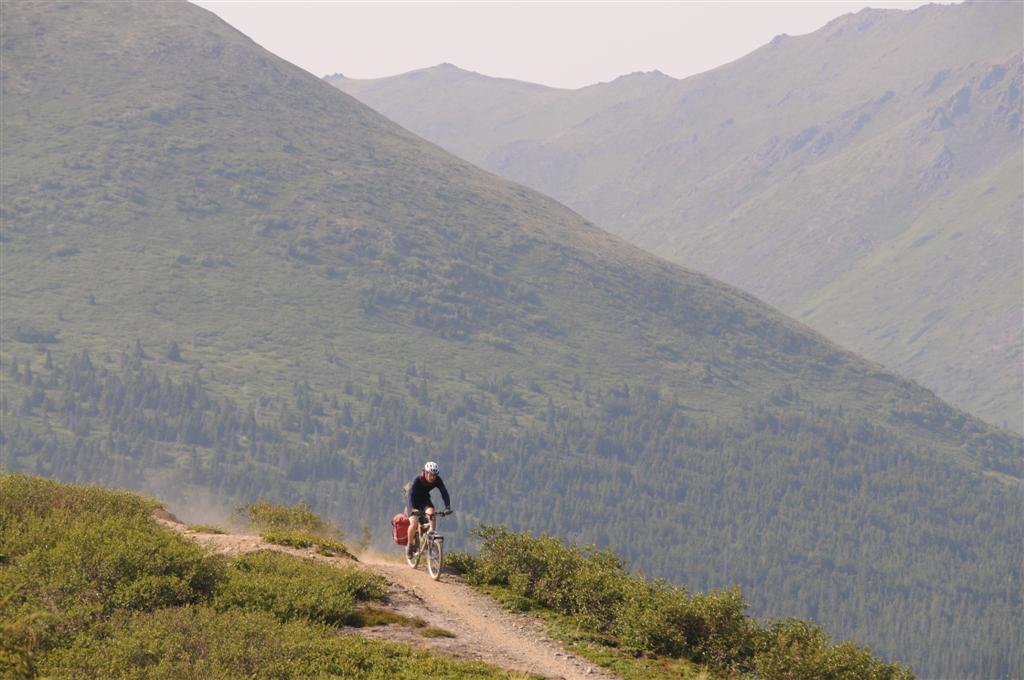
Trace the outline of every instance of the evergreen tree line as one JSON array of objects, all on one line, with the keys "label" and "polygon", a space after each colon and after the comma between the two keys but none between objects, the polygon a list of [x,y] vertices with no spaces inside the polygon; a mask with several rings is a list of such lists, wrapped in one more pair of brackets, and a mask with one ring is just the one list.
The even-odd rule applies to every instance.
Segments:
[{"label": "evergreen tree line", "polygon": [[1003,472],[972,468],[897,442],[882,423],[813,404],[788,387],[729,421],[706,416],[639,384],[599,389],[579,385],[573,405],[549,403],[541,413],[520,409],[522,387],[510,376],[494,377],[471,391],[451,395],[423,367],[411,366],[402,381],[379,379],[375,387],[347,382],[334,394],[319,393],[300,382],[288,396],[262,396],[247,405],[213,395],[198,374],[176,381],[149,368],[143,353],[123,356],[115,369],[82,353],[57,366],[47,354],[43,362],[5,362],[0,465],[70,481],[122,486],[152,492],[207,490],[227,506],[262,499],[291,504],[301,501],[353,530],[366,523],[383,539],[390,516],[402,508],[401,487],[428,458],[440,460],[457,509],[457,525],[445,528],[455,548],[476,523],[503,524],[515,530],[544,531],[614,549],[651,576],[668,578],[695,591],[740,584],[756,615],[806,617],[824,624],[832,635],[866,645],[884,657],[910,664],[921,676],[1012,678],[1023,672],[1019,478],[998,442],[975,441],[970,453],[977,460],[994,462]]}]

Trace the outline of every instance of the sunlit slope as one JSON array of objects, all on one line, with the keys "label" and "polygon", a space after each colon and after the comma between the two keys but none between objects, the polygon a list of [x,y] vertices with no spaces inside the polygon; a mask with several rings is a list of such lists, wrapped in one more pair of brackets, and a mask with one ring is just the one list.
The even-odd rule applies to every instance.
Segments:
[{"label": "sunlit slope", "polygon": [[[208,13],[184,3],[5,4],[2,39],[3,150],[2,375],[4,394],[0,465],[81,481],[128,484],[188,502],[204,491],[224,505],[261,495],[290,503],[303,499],[358,531],[364,521],[382,536],[408,475],[426,456],[441,459],[461,510],[453,542],[477,521],[500,522],[619,546],[640,568],[702,589],[738,582],[751,589],[756,614],[812,615],[835,632],[919,667],[982,673],[1016,667],[1019,588],[992,573],[1018,575],[1020,440],[958,412],[919,387],[845,351],[747,295],[644,253],[598,229],[556,202],[455,159],[305,72],[274,57]],[[926,616],[931,606],[959,608],[978,635],[964,638],[958,625]]]},{"label": "sunlit slope", "polygon": [[[111,351],[141,341],[158,352],[172,340],[194,349],[197,362],[224,369],[217,381],[240,390],[303,377],[325,387],[350,376],[401,373],[411,359],[445,370],[519,370],[544,383],[576,372],[600,383],[642,379],[671,388],[705,405],[732,409],[791,380],[829,402],[843,383],[881,397],[898,394],[936,404],[925,392],[891,379],[743,294],[645,255],[604,233],[550,200],[464,164],[268,53],[197,9],[172,3],[155,7],[127,5],[125,27],[106,22],[110,7],[44,6],[11,9],[4,36],[5,335],[12,339],[18,330],[53,331],[63,347]],[[702,383],[706,367],[729,377]]]},{"label": "sunlit slope", "polygon": [[[640,74],[578,90],[525,91],[525,84],[494,80],[485,88],[480,76],[433,69],[418,73],[417,83],[443,80],[446,86],[428,91],[410,81],[413,74],[375,81],[331,81],[412,130],[489,169],[542,190],[642,247],[746,289],[797,316],[827,295],[835,311],[802,317],[828,336],[936,390],[942,396],[997,423],[1024,429],[1019,351],[1006,362],[1005,343],[991,342],[991,320],[1012,317],[1022,298],[1022,237],[1019,217],[1009,228],[988,216],[1019,212],[1021,113],[1021,4],[1001,2],[922,7],[914,11],[867,10],[839,18],[806,37],[781,36],[741,60],[680,82],[655,74]],[[939,258],[970,250],[978,255],[977,277],[937,265],[925,271],[899,272],[907,232],[940,228],[939,205],[988,177],[999,180],[973,197],[960,229],[965,239],[938,252]],[[876,304],[867,304],[850,272],[872,269],[884,258],[890,265],[882,278],[905,277],[905,285]],[[966,318],[949,298],[930,294],[935,285],[962,290],[972,311]],[[502,110],[483,110],[473,104],[481,91],[504,90]],[[897,308],[914,307],[937,322],[909,328]],[[1019,323],[1010,345],[1022,343]],[[894,339],[879,343],[879,333]]]},{"label": "sunlit slope", "polygon": [[[1000,392],[989,387],[992,376],[1004,375],[1009,386],[1020,379],[1022,349],[1020,329],[1024,327],[1023,306],[1004,303],[1012,294],[1023,302],[1022,281],[1013,275],[1019,264],[1020,251],[1004,246],[1020,233],[1024,207],[1021,202],[1022,157],[1017,154],[928,206],[887,248],[876,252],[805,302],[800,316],[813,325],[834,327],[833,338],[850,346],[860,344],[869,355],[893,355],[925,384],[937,384],[946,374],[953,377],[948,397],[958,403],[976,403],[979,412],[996,413],[1001,407]],[[896,320],[890,324],[865,325],[859,320],[880,318]],[[930,356],[937,352],[949,358],[945,367],[930,361]],[[967,342],[982,344],[978,353],[964,350]],[[916,289],[921,297],[914,300],[898,293]]]}]

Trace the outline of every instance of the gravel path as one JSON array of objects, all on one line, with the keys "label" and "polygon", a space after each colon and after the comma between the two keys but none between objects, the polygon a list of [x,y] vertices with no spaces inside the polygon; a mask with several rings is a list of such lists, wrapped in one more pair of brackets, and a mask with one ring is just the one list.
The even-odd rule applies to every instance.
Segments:
[{"label": "gravel path", "polygon": [[259,536],[238,534],[211,534],[190,531],[170,513],[159,510],[153,515],[156,521],[209,548],[216,554],[237,555],[265,549],[288,553],[341,567],[357,567],[383,576],[389,583],[389,607],[403,616],[423,618],[431,626],[441,628],[455,634],[454,638],[423,638],[415,628],[396,625],[351,629],[356,633],[375,639],[408,643],[459,658],[485,661],[510,670],[566,680],[609,680],[616,677],[604,669],[566,651],[560,643],[547,637],[544,623],[534,617],[508,611],[486,596],[479,593],[456,576],[443,574],[440,581],[433,581],[422,566],[415,570],[394,561],[393,557],[368,552],[357,561],[342,557],[329,557],[316,554],[312,549],[296,549],[264,542]]}]

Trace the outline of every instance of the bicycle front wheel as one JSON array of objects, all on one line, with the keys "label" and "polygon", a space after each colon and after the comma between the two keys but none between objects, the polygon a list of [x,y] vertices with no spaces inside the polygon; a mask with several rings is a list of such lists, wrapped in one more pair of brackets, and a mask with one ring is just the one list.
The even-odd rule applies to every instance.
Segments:
[{"label": "bicycle front wheel", "polygon": [[439,540],[432,540],[427,547],[427,565],[428,571],[432,579],[437,580],[441,573],[443,561],[443,543]]}]

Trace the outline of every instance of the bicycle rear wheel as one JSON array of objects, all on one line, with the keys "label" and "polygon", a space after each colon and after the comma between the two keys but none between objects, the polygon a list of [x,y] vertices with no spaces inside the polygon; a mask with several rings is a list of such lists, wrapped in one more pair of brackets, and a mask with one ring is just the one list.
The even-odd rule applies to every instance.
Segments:
[{"label": "bicycle rear wheel", "polygon": [[443,543],[439,540],[431,540],[427,547],[427,565],[428,571],[433,580],[437,580],[441,573],[443,561]]},{"label": "bicycle rear wheel", "polygon": [[414,569],[418,566],[422,552],[417,545],[417,549],[414,550],[411,556],[407,551],[405,554],[406,560],[408,565]]}]

